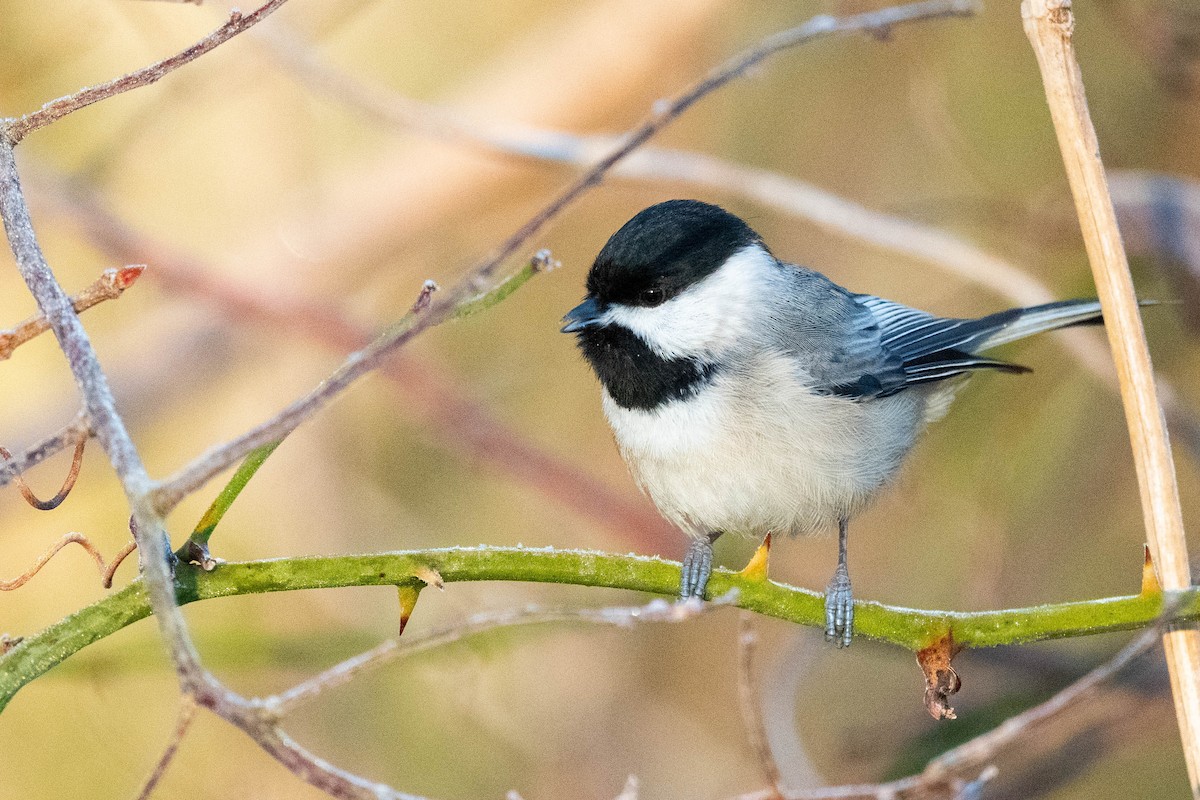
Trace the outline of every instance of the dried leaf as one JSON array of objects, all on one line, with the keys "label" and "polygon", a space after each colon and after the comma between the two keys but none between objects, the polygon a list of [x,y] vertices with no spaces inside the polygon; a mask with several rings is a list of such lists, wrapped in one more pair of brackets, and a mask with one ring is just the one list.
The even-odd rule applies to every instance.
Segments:
[{"label": "dried leaf", "polygon": [[432,567],[427,565],[420,565],[414,571],[414,575],[421,580],[427,585],[440,590],[444,589],[444,582],[442,577],[438,571]]},{"label": "dried leaf", "polygon": [[956,719],[955,711],[949,704],[949,697],[958,692],[961,687],[961,682],[951,663],[953,658],[962,649],[954,641],[952,632],[947,631],[944,636],[932,644],[917,652],[917,660],[923,671],[926,683],[924,701],[928,711],[934,719]]}]

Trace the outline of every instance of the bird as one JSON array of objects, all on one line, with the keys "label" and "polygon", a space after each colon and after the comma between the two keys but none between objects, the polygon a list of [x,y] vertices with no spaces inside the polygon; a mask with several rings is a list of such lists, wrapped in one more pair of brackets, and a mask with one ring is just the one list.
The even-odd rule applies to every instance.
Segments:
[{"label": "bird", "polygon": [[1005,310],[979,318],[945,318],[872,295],[852,292],[812,269],[778,259],[746,221],[714,204],[678,198],[653,205],[636,214],[607,240],[587,274],[585,299],[565,315],[562,332],[571,334],[600,381],[602,408],[631,475],[664,517],[690,537],[681,570],[680,598],[703,597],[712,570],[713,544],[722,535],[806,535],[835,528],[838,532],[838,563],[825,591],[825,637],[843,648],[852,642],[854,611],[848,560],[849,521],[893,480],[926,425],[942,417],[967,378],[976,371],[1028,372],[1026,367],[982,355],[983,351],[1048,330],[1103,321],[1098,300],[1076,299]]}]

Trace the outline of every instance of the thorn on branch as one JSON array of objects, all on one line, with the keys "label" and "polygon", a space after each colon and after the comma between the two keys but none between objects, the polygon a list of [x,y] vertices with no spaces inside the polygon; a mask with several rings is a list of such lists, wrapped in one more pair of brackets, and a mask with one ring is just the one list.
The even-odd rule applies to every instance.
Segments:
[{"label": "thorn on branch", "polygon": [[956,718],[955,710],[949,704],[949,697],[958,692],[961,687],[961,680],[951,665],[952,660],[962,648],[954,642],[953,632],[948,631],[943,637],[917,652],[916,658],[924,673],[926,684],[924,699],[927,710],[935,720]]},{"label": "thorn on branch", "polygon": [[[85,431],[79,434],[69,471],[59,491],[48,500],[43,501],[38,498],[21,475],[17,474],[13,476],[13,481],[27,503],[36,509],[46,511],[55,509],[65,500],[75,484],[80,470],[83,455],[89,434]],[[0,456],[6,461],[12,460],[12,454],[5,448],[0,445]]]},{"label": "thorn on branch", "polygon": [[22,642],[24,637],[14,637],[7,633],[2,633],[0,636],[0,656],[8,652]]},{"label": "thorn on branch", "polygon": [[397,587],[400,610],[398,630],[398,637],[402,636],[412,614],[420,594],[421,588],[408,585],[401,585]]},{"label": "thorn on branch", "polygon": [[1162,587],[1159,581],[1155,570],[1152,556],[1152,552],[1148,544],[1143,544],[1144,556],[1141,587],[1140,594],[1144,596],[1163,593]]}]

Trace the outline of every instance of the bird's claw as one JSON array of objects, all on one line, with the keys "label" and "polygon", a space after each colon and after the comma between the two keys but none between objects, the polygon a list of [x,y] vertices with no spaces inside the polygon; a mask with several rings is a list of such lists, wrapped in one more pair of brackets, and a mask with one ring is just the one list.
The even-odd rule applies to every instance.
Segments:
[{"label": "bird's claw", "polygon": [[854,610],[851,583],[845,565],[839,565],[826,589],[825,598],[825,614],[826,618],[825,639],[836,643],[839,648],[849,647],[852,641]]},{"label": "bird's claw", "polygon": [[693,540],[683,560],[680,590],[680,599],[687,600],[694,597],[703,599],[712,569],[712,542],[707,538]]}]

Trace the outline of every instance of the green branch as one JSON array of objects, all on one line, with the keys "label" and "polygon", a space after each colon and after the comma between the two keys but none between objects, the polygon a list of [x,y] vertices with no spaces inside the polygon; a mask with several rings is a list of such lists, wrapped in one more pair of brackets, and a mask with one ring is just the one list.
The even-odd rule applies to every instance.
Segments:
[{"label": "green branch", "polygon": [[553,259],[547,249],[538,252],[530,262],[504,279],[487,292],[462,302],[454,310],[451,319],[461,319],[488,309],[503,301],[539,273],[550,271],[558,266],[558,262]]},{"label": "green branch", "polygon": [[250,452],[236,471],[234,475],[214,500],[198,522],[185,544],[175,552],[175,556],[185,563],[193,563],[201,566],[206,570],[211,570],[215,565],[208,549],[208,543],[215,528],[248,483],[265,461],[283,441],[278,440],[261,446]]},{"label": "green branch", "polygon": [[[381,585],[420,587],[433,570],[447,583],[496,580],[545,582],[626,589],[671,596],[679,589],[680,565],[654,558],[544,549],[476,547],[328,557],[310,557],[223,564],[209,572],[180,564],[175,581],[179,604],[220,597],[302,589]],[[967,647],[985,647],[1140,628],[1156,623],[1163,609],[1164,594],[1148,594],[998,611],[963,613],[912,610],[870,602],[856,602],[856,632],[859,637],[884,641],[915,651],[952,632],[955,643]],[[0,657],[0,711],[23,685],[27,684],[85,646],[151,614],[144,584],[139,580],[20,642]],[[768,616],[814,627],[824,626],[823,594],[717,569],[709,582],[710,598],[737,588],[736,606]],[[1178,604],[1174,619],[1191,620],[1200,617],[1200,589],[1173,595]]]}]

